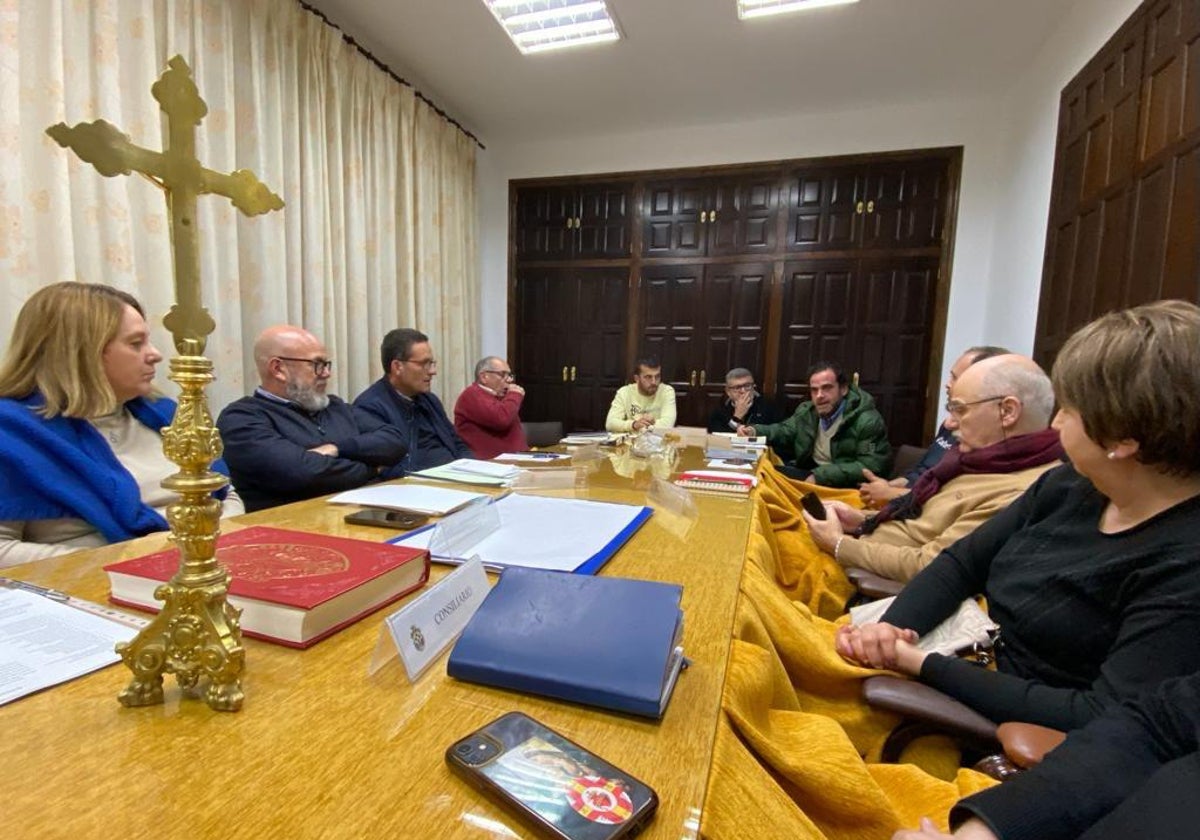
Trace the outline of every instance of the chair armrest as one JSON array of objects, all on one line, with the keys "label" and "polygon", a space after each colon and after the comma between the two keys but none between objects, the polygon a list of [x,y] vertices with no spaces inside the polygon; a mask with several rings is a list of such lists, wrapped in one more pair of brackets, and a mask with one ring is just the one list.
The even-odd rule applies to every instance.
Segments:
[{"label": "chair armrest", "polygon": [[916,718],[936,725],[947,730],[951,734],[960,734],[978,741],[995,741],[997,725],[965,705],[935,689],[916,681],[888,676],[874,676],[863,681],[863,697],[870,706],[894,712],[910,718]]},{"label": "chair armrest", "polygon": [[849,567],[844,570],[847,577],[856,587],[860,593],[870,599],[876,600],[896,595],[902,590],[905,583],[881,576],[861,568]]},{"label": "chair armrest", "polygon": [[1065,740],[1066,734],[1061,731],[1029,723],[1017,722],[1005,722],[998,727],[996,736],[1002,745],[1007,756],[1018,766],[1028,769],[1040,763],[1046,754],[1055,748]]}]

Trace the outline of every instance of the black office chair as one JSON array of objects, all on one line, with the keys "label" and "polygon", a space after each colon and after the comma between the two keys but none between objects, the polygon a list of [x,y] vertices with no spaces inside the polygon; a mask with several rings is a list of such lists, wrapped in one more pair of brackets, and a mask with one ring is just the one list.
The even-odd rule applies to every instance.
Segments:
[{"label": "black office chair", "polygon": [[563,436],[563,425],[561,421],[530,422],[521,421],[528,445],[537,447],[557,445]]}]

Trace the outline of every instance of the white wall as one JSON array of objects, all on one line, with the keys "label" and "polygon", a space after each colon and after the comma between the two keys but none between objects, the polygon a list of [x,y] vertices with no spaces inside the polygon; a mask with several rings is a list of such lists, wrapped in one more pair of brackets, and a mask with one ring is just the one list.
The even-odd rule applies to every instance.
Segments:
[{"label": "white wall", "polygon": [[1141,0],[1082,0],[1076,3],[1014,86],[1005,107],[1007,131],[999,169],[1001,187],[994,213],[993,253],[984,326],[990,341],[1028,354],[1032,349],[1042,272],[1057,125],[1059,96],[1062,89],[1135,10]]},{"label": "white wall", "polygon": [[960,145],[964,152],[944,358],[953,359],[965,345],[997,342],[1028,353],[1032,348],[1060,90],[1137,6],[1138,0],[1078,0],[1060,27],[1048,35],[1044,48],[1015,80],[1004,102],[916,102],[848,112],[786,115],[768,120],[700,126],[662,127],[624,133],[508,146],[495,144],[479,154],[480,250],[482,286],[482,351],[503,353],[507,340],[507,198],[510,179],[697,166]]}]

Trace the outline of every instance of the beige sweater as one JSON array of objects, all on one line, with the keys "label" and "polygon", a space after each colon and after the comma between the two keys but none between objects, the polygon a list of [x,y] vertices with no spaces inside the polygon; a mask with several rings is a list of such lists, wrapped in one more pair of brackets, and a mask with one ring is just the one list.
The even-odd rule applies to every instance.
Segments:
[{"label": "beige sweater", "polygon": [[[162,450],[162,440],[158,433],[140,423],[126,409],[115,414],[93,420],[93,424],[109,443],[118,459],[138,483],[142,501],[162,514],[169,505],[179,497],[161,487],[162,480],[178,471],[178,467],[166,458]],[[0,568],[106,544],[106,539],[85,520],[75,517],[49,520],[22,521],[12,520],[0,521]],[[222,516],[233,516],[244,512],[243,504],[231,486],[223,505]]]},{"label": "beige sweater", "polygon": [[883,523],[873,534],[860,538],[846,537],[839,546],[837,560],[844,567],[858,567],[895,580],[908,581],[937,556],[942,550],[968,534],[1006,507],[1043,473],[1062,462],[1054,462],[1015,473],[962,474],[946,484],[924,504],[920,517],[913,519]]}]

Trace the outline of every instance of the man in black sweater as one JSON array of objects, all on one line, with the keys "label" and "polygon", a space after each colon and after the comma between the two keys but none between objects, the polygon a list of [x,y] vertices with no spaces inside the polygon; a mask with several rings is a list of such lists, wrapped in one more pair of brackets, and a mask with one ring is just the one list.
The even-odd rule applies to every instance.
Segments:
[{"label": "man in black sweater", "polygon": [[222,411],[217,423],[224,445],[224,456],[234,484],[248,512],[356,487],[380,478],[399,477],[398,465],[405,453],[404,439],[398,431],[326,393],[332,363],[322,342],[306,330],[289,324],[267,328],[255,342],[254,353],[261,383],[253,395],[235,401]]},{"label": "man in black sweater", "polygon": [[354,408],[369,415],[401,436],[407,449],[401,466],[405,474],[444,465],[460,458],[474,458],[473,453],[455,429],[436,394],[432,393],[432,381],[437,373],[437,365],[428,337],[413,328],[398,328],[386,334],[381,344],[381,359],[384,375],[354,400]]},{"label": "man in black sweater", "polygon": [[710,433],[728,432],[736,432],[739,426],[766,425],[778,422],[782,419],[779,408],[756,391],[753,373],[749,369],[739,367],[730,370],[725,376],[725,393],[726,397],[710,416],[707,428]]}]

